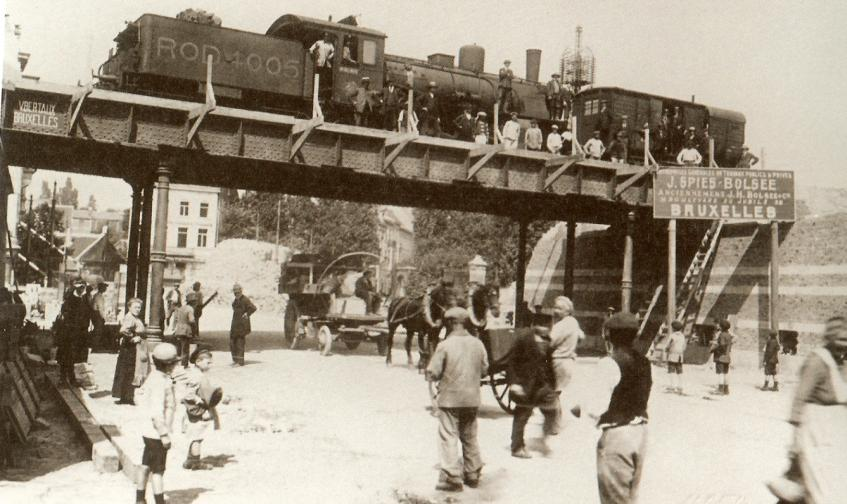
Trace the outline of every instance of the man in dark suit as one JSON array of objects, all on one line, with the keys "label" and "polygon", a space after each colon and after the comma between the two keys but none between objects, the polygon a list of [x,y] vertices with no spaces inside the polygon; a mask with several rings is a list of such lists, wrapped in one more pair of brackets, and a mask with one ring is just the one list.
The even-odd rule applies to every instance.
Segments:
[{"label": "man in dark suit", "polygon": [[401,92],[393,82],[389,81],[387,86],[383,90],[382,97],[383,129],[390,131],[397,131],[398,124],[397,120],[399,112],[403,105],[403,98]]},{"label": "man in dark suit", "polygon": [[559,120],[562,110],[562,86],[559,73],[553,73],[551,80],[548,81],[546,85],[546,102],[550,120]]},{"label": "man in dark suit", "polygon": [[60,330],[58,335],[58,353],[57,358],[60,365],[60,376],[68,383],[74,386],[78,386],[74,371],[74,364],[88,361],[87,335],[92,315],[92,309],[85,293],[86,284],[80,277],[73,281],[72,290],[62,304],[60,315]]},{"label": "man in dark suit", "polygon": [[604,141],[605,145],[609,145],[613,139],[612,131],[615,120],[613,112],[609,109],[606,100],[601,100],[601,108],[595,129],[600,131],[601,139]]},{"label": "man in dark suit", "polygon": [[463,113],[454,119],[454,123],[457,139],[471,142],[473,139],[473,132],[475,123],[475,119],[471,113],[471,105],[465,104]]},{"label": "man in dark suit", "polygon": [[230,334],[230,346],[233,363],[235,365],[244,366],[244,361],[245,343],[246,337],[251,331],[250,317],[257,309],[250,299],[244,295],[242,288],[239,284],[234,284],[233,289],[234,299],[232,304],[233,312]]},{"label": "man in dark suit", "polygon": [[370,270],[366,270],[360,278],[356,281],[355,286],[354,294],[366,302],[366,314],[376,313],[379,306],[380,300],[372,281],[372,273]]},{"label": "man in dark suit", "polygon": [[420,132],[425,135],[432,136],[439,136],[440,132],[440,127],[438,113],[438,102],[435,93],[438,85],[432,80],[428,86],[427,92],[418,97],[416,101],[416,107],[418,110],[418,116],[420,120]]}]

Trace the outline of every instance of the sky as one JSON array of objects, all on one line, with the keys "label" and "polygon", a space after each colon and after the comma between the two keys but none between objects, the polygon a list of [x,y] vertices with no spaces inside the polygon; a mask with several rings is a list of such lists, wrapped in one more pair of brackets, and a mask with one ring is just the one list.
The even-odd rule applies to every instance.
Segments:
[{"label": "sky", "polygon": [[[718,0],[706,1],[589,1],[545,0],[523,1],[395,0],[388,2],[337,0],[253,0],[249,2],[214,0],[0,0],[4,9],[22,29],[21,50],[32,54],[26,72],[45,81],[71,84],[90,81],[91,71],[104,61],[116,35],[127,22],[147,12],[172,16],[187,7],[208,10],[222,18],[225,27],[263,33],[278,16],[291,13],[326,19],[330,15],[337,20],[350,14],[359,15],[359,25],[387,33],[386,51],[392,54],[421,58],[433,53],[457,54],[459,46],[473,42],[486,48],[486,71],[496,71],[505,57],[522,76],[527,48],[542,49],[542,79],[557,69],[562,50],[573,46],[575,26],[583,26],[583,44],[591,48],[596,58],[596,85],[619,87],[687,100],[694,94],[697,102],[741,112],[747,117],[746,142],[756,154],[764,148],[766,169],[794,170],[798,185],[847,187],[841,124],[847,115],[847,1]],[[129,189],[124,182],[77,177],[81,202],[94,192],[101,208],[129,206]],[[42,180],[63,182],[66,174],[38,172],[34,181],[38,188]]]}]

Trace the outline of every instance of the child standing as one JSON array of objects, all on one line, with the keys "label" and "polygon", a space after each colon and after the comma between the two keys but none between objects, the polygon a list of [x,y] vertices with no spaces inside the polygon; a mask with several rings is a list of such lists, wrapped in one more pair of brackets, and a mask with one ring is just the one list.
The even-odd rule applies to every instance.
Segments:
[{"label": "child standing", "polygon": [[687,343],[685,336],[682,330],[684,328],[682,321],[674,320],[671,325],[672,331],[668,339],[666,349],[666,356],[668,372],[670,379],[670,386],[668,391],[683,395],[683,390],[681,384],[681,375],[683,371],[683,358]]},{"label": "child standing", "polygon": [[[762,388],[763,392],[769,390],[778,391],[778,383],[776,378],[778,363],[778,356],[780,348],[778,341],[778,331],[771,330],[763,352],[763,364],[765,376],[765,380]],[[768,384],[771,380],[773,384],[773,388],[769,389]]]},{"label": "child standing", "polygon": [[714,358],[716,373],[719,378],[717,394],[722,395],[729,395],[729,389],[727,377],[731,360],[731,352],[733,337],[729,330],[731,326],[730,322],[724,319],[718,323],[720,331],[711,348]]},{"label": "child standing", "polygon": [[212,354],[210,349],[199,345],[191,355],[189,360],[193,365],[187,372],[186,394],[183,400],[186,410],[184,430],[190,442],[187,458],[183,465],[185,469],[194,470],[209,469],[208,465],[200,460],[201,444],[211,423],[218,429],[218,417],[215,408],[222,398],[222,390],[212,386],[207,374],[212,364]]},{"label": "child standing", "polygon": [[177,348],[168,343],[159,343],[152,352],[153,363],[155,368],[147,377],[141,388],[141,409],[147,421],[142,432],[144,447],[136,494],[136,503],[146,503],[145,495],[148,478],[152,472],[151,482],[156,504],[164,504],[163,476],[166,466],[167,452],[171,446],[170,436],[175,407],[175,399],[173,383],[171,376],[178,360]]}]

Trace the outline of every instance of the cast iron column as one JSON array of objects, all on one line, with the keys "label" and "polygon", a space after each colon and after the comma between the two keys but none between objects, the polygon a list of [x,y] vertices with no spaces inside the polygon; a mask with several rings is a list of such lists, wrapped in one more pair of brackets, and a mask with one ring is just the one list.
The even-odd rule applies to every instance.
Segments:
[{"label": "cast iron column", "polygon": [[668,248],[667,297],[667,313],[666,324],[668,335],[672,332],[671,326],[676,316],[676,245],[677,223],[676,219],[670,219],[668,223]]},{"label": "cast iron column", "polygon": [[136,291],[139,255],[139,234],[142,199],[142,189],[140,184],[132,183],[132,205],[130,213],[129,226],[129,232],[127,258],[127,280],[125,290],[125,301],[129,301],[131,298],[136,297]]},{"label": "cast iron column", "polygon": [[170,167],[162,162],[157,170],[157,184],[156,188],[157,196],[155,231],[153,239],[153,247],[151,252],[150,293],[149,325],[147,333],[148,345],[154,345],[161,342],[162,332],[160,315],[163,310],[163,298],[161,294],[164,284],[164,274],[166,263],[166,250],[167,228],[169,196],[169,183],[172,172]]},{"label": "cast iron column", "polygon": [[150,245],[152,222],[152,198],[154,187],[152,180],[144,186],[142,195],[141,226],[139,232],[140,236],[138,256],[138,262],[136,274],[137,282],[135,292],[135,296],[139,298],[143,301],[141,317],[144,320],[144,315],[148,310],[148,301],[147,297],[148,289],[148,281],[150,257]]},{"label": "cast iron column", "polygon": [[635,213],[631,211],[627,214],[626,229],[626,233],[624,247],[624,256],[621,287],[621,311],[624,313],[631,313],[631,300],[633,284],[633,240]]},{"label": "cast iron column", "polygon": [[5,155],[1,146],[0,149],[0,287],[5,286],[6,282],[7,255],[13,252],[7,249],[8,238],[7,221],[8,197],[11,188],[7,184],[10,180],[8,166],[5,161]]},{"label": "cast iron column", "polygon": [[777,221],[771,223],[770,235],[771,233],[771,267],[770,290],[769,299],[770,297],[770,327],[772,330],[779,331],[779,264],[780,260],[779,253],[779,225]]},{"label": "cast iron column", "polygon": [[519,236],[516,273],[515,308],[515,328],[523,327],[525,323],[524,317],[526,314],[523,307],[524,303],[525,276],[526,272],[526,257],[527,235],[528,222],[522,219],[519,223]]},{"label": "cast iron column", "polygon": [[575,232],[577,223],[571,220],[567,222],[567,230],[565,248],[564,283],[564,295],[572,299],[574,290],[574,276],[575,266],[574,262],[575,258]]}]

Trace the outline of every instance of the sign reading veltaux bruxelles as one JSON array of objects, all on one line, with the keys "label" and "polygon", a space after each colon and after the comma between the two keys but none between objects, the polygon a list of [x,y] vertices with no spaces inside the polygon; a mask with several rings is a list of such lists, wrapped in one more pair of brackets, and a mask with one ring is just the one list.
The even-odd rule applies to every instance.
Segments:
[{"label": "sign reading veltaux bruxelles", "polygon": [[741,169],[702,168],[672,168],[659,170],[654,183],[654,218],[667,219],[750,220],[795,221],[794,173],[790,171],[776,171]]}]

